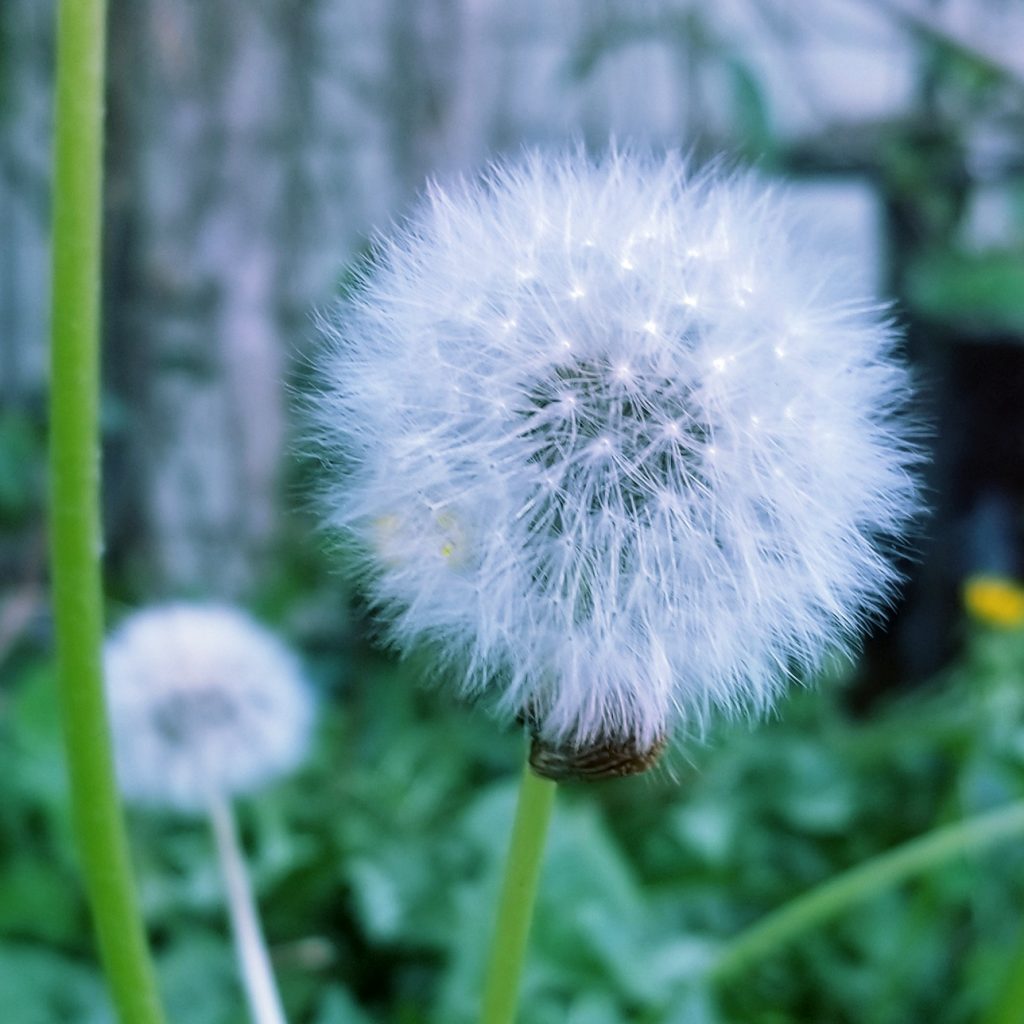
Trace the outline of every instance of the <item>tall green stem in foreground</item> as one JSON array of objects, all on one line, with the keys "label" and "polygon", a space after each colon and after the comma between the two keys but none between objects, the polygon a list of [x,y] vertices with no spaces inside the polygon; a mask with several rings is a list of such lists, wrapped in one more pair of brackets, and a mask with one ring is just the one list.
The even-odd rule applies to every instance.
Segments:
[{"label": "tall green stem in foreground", "polygon": [[102,683],[101,646],[103,629],[100,554],[98,395],[105,0],[61,0],[58,11],[53,218],[53,274],[50,445],[50,520],[53,600],[56,623],[59,685],[69,768],[74,826],[104,967],[119,1016],[124,1024],[157,1024],[162,1018],[131,876],[128,850],[115,781]]},{"label": "tall green stem in foreground", "polygon": [[724,946],[707,973],[711,980],[719,981],[742,972],[748,965],[778,950],[781,946],[852,906],[864,901],[887,888],[968,852],[976,852],[1024,832],[1024,800],[935,830],[867,861],[827,881],[769,914]]},{"label": "tall green stem in foreground", "polygon": [[524,768],[508,858],[499,904],[496,929],[487,970],[480,1024],[511,1024],[515,1019],[518,992],[546,837],[555,799],[556,783],[536,776],[527,762]]}]

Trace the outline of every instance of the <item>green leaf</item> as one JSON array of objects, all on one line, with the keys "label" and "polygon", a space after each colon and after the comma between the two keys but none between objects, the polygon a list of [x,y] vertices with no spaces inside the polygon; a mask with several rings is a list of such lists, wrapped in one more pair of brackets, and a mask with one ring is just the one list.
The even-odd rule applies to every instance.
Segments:
[{"label": "green leaf", "polygon": [[924,257],[911,265],[907,278],[908,301],[919,315],[954,329],[990,333],[1007,332],[1024,337],[1024,251],[1012,250],[1003,251],[994,250],[978,254],[938,253]]},{"label": "green leaf", "polygon": [[169,1021],[186,1021],[190,1024],[247,1024],[245,1000],[228,937],[191,928],[179,930],[173,947],[161,957],[159,963],[161,986]]},{"label": "green leaf", "polygon": [[396,877],[375,859],[360,858],[350,861],[347,871],[348,879],[353,891],[354,899],[365,933],[377,942],[393,941],[399,934],[405,913],[402,897]]},{"label": "green leaf", "polygon": [[51,863],[24,856],[9,861],[0,877],[0,931],[14,933],[24,937],[52,943],[72,943],[83,923],[80,913],[78,885]]},{"label": "green leaf", "polygon": [[695,853],[708,863],[718,865],[726,861],[733,846],[737,824],[736,817],[732,810],[720,801],[702,800],[674,808],[668,817],[667,824],[686,849]]},{"label": "green leaf", "polygon": [[8,524],[22,520],[41,503],[43,446],[34,425],[28,417],[17,411],[11,411],[0,415],[0,524]]},{"label": "green leaf", "polygon": [[778,146],[772,124],[770,110],[759,79],[747,63],[734,55],[723,57],[723,67],[731,98],[731,124],[740,147],[750,156],[765,158],[777,155]]},{"label": "green leaf", "polygon": [[0,946],[0,1004],[4,1020],[16,1024],[112,1024],[114,1020],[98,973],[50,950],[7,943]]},{"label": "green leaf", "polygon": [[326,993],[321,1001],[314,1024],[370,1024],[371,1018],[360,1009],[352,1000],[348,993],[333,985]]}]

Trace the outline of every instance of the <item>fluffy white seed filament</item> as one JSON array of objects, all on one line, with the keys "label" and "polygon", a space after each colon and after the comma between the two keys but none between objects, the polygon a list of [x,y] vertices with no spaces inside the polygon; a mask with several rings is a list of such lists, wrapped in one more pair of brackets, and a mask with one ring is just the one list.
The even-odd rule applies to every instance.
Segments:
[{"label": "fluffy white seed filament", "polygon": [[[764,711],[791,675],[810,675],[835,651],[851,650],[866,619],[883,607],[897,577],[889,557],[917,506],[913,445],[902,442],[908,383],[889,324],[830,269],[828,256],[753,177],[695,174],[675,155],[659,161],[616,152],[596,162],[578,153],[553,159],[537,154],[422,202],[339,313],[321,402],[327,461],[343,467],[329,486],[330,519],[358,542],[365,581],[396,645],[408,650],[428,639],[439,646],[445,665],[465,669],[464,689],[510,720],[529,708],[538,733],[555,749],[615,738],[647,750],[679,720],[699,728],[712,709]],[[400,523],[380,559],[379,522],[389,516]],[[423,435],[431,445],[413,451],[408,439]]]}]

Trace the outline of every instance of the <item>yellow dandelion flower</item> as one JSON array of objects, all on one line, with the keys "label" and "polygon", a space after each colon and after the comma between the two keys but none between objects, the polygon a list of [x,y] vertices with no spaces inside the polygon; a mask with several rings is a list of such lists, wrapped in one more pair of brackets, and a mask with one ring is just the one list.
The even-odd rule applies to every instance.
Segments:
[{"label": "yellow dandelion flower", "polygon": [[1015,629],[1024,628],[1024,586],[1006,578],[993,576],[974,576],[966,582],[964,590],[964,604],[969,614],[977,620],[987,625],[1005,629]]}]

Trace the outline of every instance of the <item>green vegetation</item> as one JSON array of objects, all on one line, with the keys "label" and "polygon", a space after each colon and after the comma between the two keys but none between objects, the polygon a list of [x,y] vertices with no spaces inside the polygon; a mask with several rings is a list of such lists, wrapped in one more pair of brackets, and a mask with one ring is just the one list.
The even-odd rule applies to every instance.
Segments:
[{"label": "green vegetation", "polygon": [[[653,776],[589,786],[562,786],[546,856],[523,988],[522,1020],[531,1024],[835,1021],[883,1023],[911,1020],[969,1021],[996,999],[1011,977],[1024,897],[1024,847],[1014,839],[981,853],[958,854],[912,881],[886,890],[757,960],[713,991],[701,980],[727,942],[767,913],[839,872],[936,827],[1019,800],[1024,789],[1024,634],[986,632],[973,636],[967,659],[945,677],[865,721],[853,722],[840,708],[842,680],[792,695],[773,722],[721,727],[704,741],[683,744]],[[295,1024],[467,1022],[474,1021],[515,798],[522,737],[502,733],[479,714],[419,685],[422,665],[396,664],[357,644],[312,652],[309,659],[326,694],[315,756],[298,776],[240,808],[241,822],[286,1003]],[[0,766],[6,784],[0,824],[0,1002],[13,1020],[34,1024],[110,1020],[87,940],[86,914],[75,879],[50,661],[37,652],[21,650],[7,689]],[[136,811],[130,820],[146,918],[156,940],[159,972],[170,1018],[197,1024],[240,1024],[244,1020],[209,835],[199,824]]]}]

